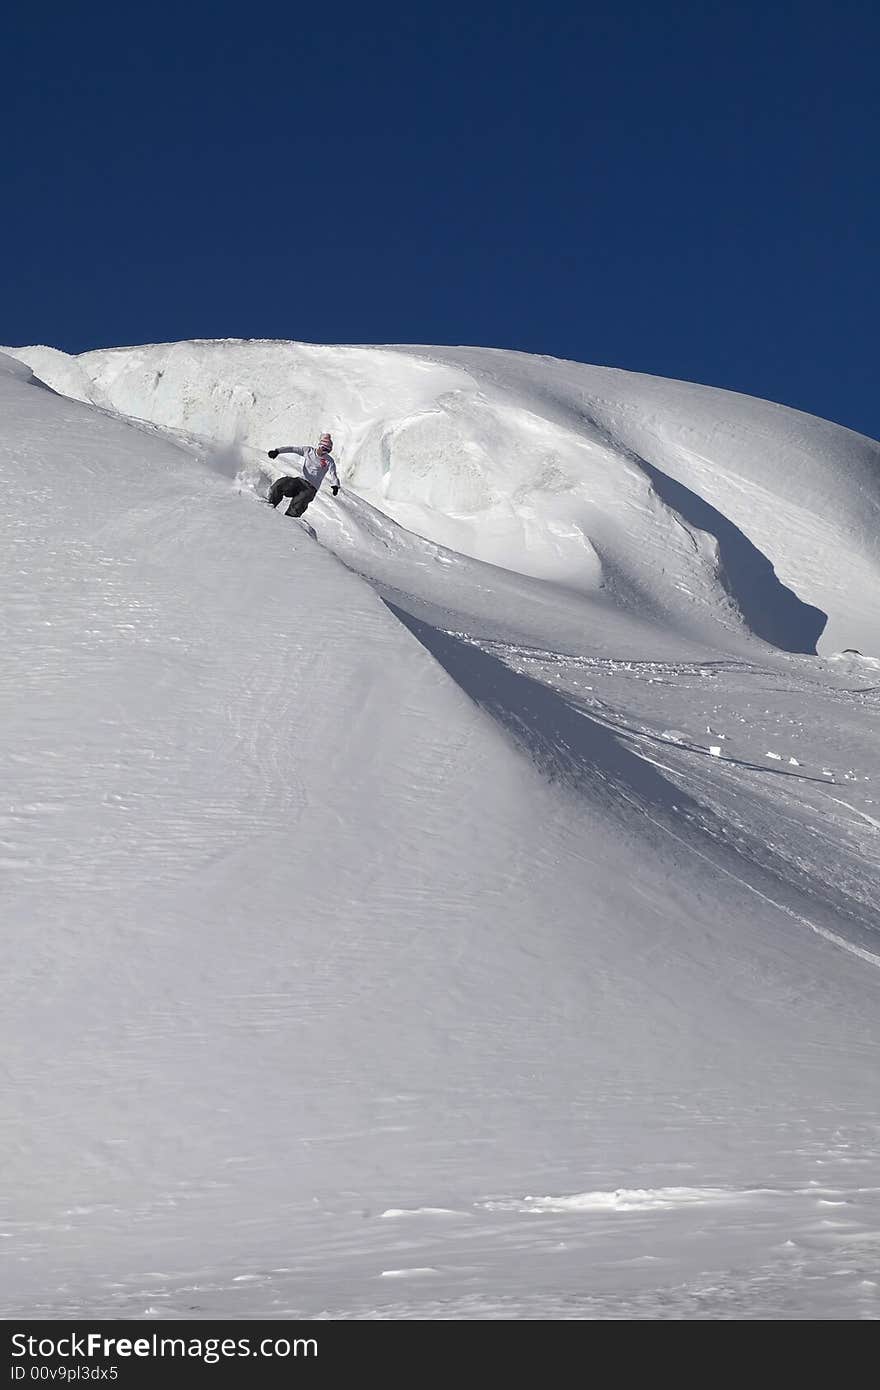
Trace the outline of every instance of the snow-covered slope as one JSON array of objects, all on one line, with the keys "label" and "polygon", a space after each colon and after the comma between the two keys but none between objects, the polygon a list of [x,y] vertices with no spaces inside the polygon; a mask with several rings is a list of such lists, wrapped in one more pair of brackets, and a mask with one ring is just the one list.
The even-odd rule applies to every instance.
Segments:
[{"label": "snow-covered slope", "polygon": [[332,347],[290,343],[237,341],[188,343],[96,351],[72,359],[46,347],[15,350],[47,382],[64,393],[172,428],[249,445],[262,452],[274,444],[314,439],[321,428],[332,428],[350,486],[408,528],[450,548],[526,574],[550,579],[703,636],[717,623],[745,626],[774,645],[802,651],[855,649],[880,655],[880,615],[874,598],[880,578],[880,445],[845,429],[783,407],[714,389],[509,352],[468,349]]},{"label": "snow-covered slope", "polygon": [[[716,521],[727,574],[668,479],[695,439],[713,438],[709,399],[739,399],[613,373],[574,422],[577,368],[502,355],[256,344],[187,344],[68,358],[28,349],[40,377],[94,405],[43,390],[18,361],[0,358],[3,674],[0,686],[0,915],[5,925],[2,1130],[6,1166],[0,1311],[57,1314],[424,1316],[874,1316],[880,1149],[876,1096],[880,979],[877,719],[880,667],[870,659],[783,653],[754,638],[735,612],[753,578],[804,647],[805,602],[829,604],[833,586],[785,598],[766,565]],[[871,505],[870,442],[781,411],[788,436],[755,514],[801,469],[809,538],[844,535],[857,487]],[[314,533],[256,503],[246,485],[260,448],[315,431],[334,428],[349,486],[308,511]],[[718,489],[735,496],[733,456],[778,409],[751,402],[717,428]],[[872,594],[841,595],[835,622],[860,626]],[[840,449],[821,518],[821,436]],[[874,573],[853,519],[845,564]],[[493,421],[473,471],[467,465],[480,418]],[[809,570],[792,528],[785,555]]]}]

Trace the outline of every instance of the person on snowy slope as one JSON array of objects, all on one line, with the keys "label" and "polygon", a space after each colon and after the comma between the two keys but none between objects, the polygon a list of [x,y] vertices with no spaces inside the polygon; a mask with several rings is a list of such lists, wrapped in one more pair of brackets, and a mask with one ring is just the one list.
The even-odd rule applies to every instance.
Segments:
[{"label": "person on snowy slope", "polygon": [[318,446],[287,446],[269,450],[268,457],[275,460],[280,454],[294,453],[302,456],[301,476],[283,476],[271,484],[267,499],[274,509],[285,496],[292,499],[285,515],[297,517],[302,516],[326,478],[330,479],[333,496],[337,495],[340,487],[332,452],[333,442],[328,432],[321,436]]}]

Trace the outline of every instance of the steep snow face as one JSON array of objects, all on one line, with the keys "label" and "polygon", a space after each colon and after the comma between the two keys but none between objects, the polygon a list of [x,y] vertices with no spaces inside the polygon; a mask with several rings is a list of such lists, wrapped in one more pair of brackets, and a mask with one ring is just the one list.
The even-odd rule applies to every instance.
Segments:
[{"label": "steep snow face", "polygon": [[[5,1315],[462,1316],[873,1316],[880,1171],[876,1102],[879,1021],[877,661],[779,653],[728,623],[715,579],[692,621],[655,576],[640,605],[600,555],[606,589],[563,585],[490,564],[410,532],[356,491],[316,499],[303,526],[261,505],[245,485],[239,450],[196,442],[205,422],[188,416],[186,437],[39,389],[21,363],[0,359],[0,586],[4,660],[0,682],[0,917],[3,923],[0,1126],[7,1180],[0,1309]],[[433,378],[437,367],[400,351],[401,372]]]},{"label": "steep snow face", "polygon": [[72,359],[44,347],[14,350],[59,391],[159,424],[263,452],[274,444],[313,440],[324,427],[333,431],[346,481],[356,492],[412,531],[451,549],[527,575],[548,579],[638,616],[727,646],[742,629],[786,650],[880,652],[880,606],[874,600],[880,578],[880,446],[850,431],[786,408],[714,389],[514,353],[475,349],[327,347],[290,342],[196,342],[92,352]]}]

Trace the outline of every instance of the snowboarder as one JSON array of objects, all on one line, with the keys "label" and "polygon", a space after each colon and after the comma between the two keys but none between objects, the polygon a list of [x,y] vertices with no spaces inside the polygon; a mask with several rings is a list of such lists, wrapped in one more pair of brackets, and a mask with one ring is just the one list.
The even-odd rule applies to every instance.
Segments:
[{"label": "snowboarder", "polygon": [[267,500],[275,509],[284,496],[291,499],[286,516],[301,517],[317,493],[325,478],[329,476],[333,495],[338,495],[340,485],[332,452],[333,442],[329,433],[323,433],[317,446],[287,446],[269,450],[268,457],[275,460],[280,454],[294,453],[302,456],[301,476],[283,476],[273,482],[269,490]]}]

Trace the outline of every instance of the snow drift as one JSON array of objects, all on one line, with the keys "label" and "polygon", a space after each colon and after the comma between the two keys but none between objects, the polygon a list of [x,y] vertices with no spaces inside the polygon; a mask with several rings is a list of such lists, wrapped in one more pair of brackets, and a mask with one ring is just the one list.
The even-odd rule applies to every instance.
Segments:
[{"label": "snow drift", "polygon": [[[2,1308],[51,1315],[624,1316],[756,1314],[846,1316],[871,1305],[870,1238],[877,1221],[878,851],[877,666],[866,658],[809,655],[821,629],[868,648],[877,556],[866,519],[877,504],[876,446],[831,425],[719,392],[508,354],[211,342],[64,357],[44,349],[17,350],[53,395],[17,361],[0,358],[4,645],[0,912],[6,925],[3,1124],[7,1170]],[[339,499],[318,498],[304,527],[252,502],[259,450],[332,427],[347,481]],[[825,573],[818,547],[835,545],[850,587]]]},{"label": "snow drift", "polygon": [[45,347],[17,350],[44,380],[66,394],[192,434],[247,443],[262,452],[276,443],[315,439],[322,428],[332,428],[351,487],[403,525],[451,549],[586,592],[612,591],[620,604],[705,633],[705,616],[746,627],[775,646],[802,651],[856,649],[880,655],[880,619],[874,597],[880,575],[880,446],[860,435],[790,409],[719,390],[515,353],[472,349],[334,347],[247,341],[187,343],[92,352],[73,359]]}]

